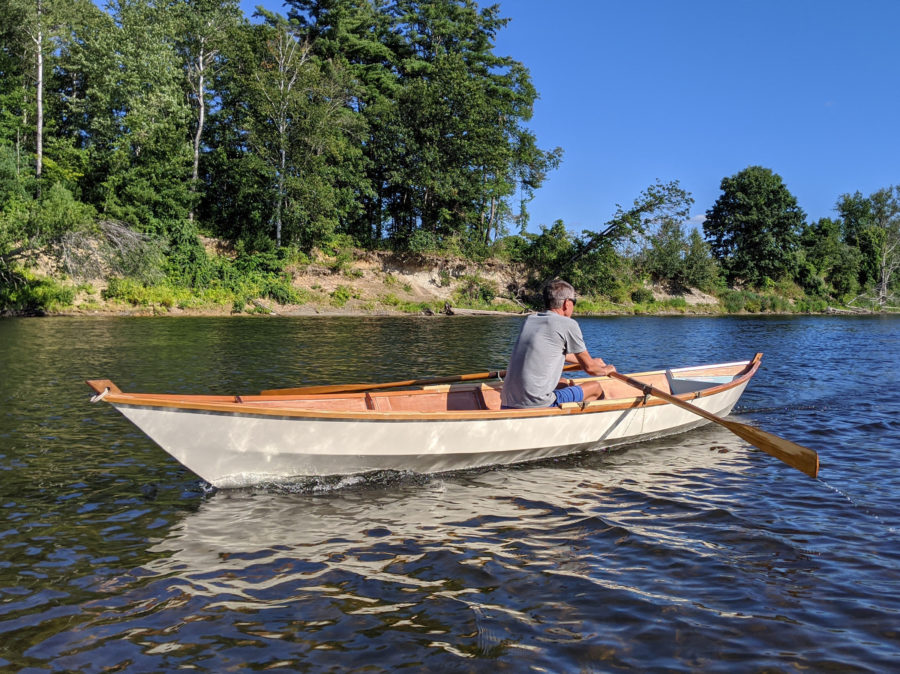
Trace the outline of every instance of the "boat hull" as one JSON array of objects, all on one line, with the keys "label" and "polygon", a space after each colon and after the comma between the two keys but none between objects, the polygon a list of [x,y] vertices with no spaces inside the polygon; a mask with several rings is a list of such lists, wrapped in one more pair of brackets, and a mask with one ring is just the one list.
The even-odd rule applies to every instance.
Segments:
[{"label": "boat hull", "polygon": [[[110,401],[121,413],[182,464],[216,487],[241,487],[305,477],[361,473],[387,469],[431,473],[537,460],[641,441],[686,431],[709,422],[688,411],[670,404],[638,404],[562,414],[531,415],[527,412],[468,414],[417,419],[414,415],[373,415],[348,418],[292,411],[281,416],[276,411],[234,411],[120,403]],[[691,403],[720,416],[730,413],[749,381],[749,376],[717,392],[694,399]]]}]

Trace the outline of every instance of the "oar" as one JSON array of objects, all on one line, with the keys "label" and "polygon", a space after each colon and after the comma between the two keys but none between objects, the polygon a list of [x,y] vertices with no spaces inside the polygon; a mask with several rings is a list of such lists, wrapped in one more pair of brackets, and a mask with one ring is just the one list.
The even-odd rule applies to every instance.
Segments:
[{"label": "oar", "polygon": [[818,475],[819,463],[818,454],[813,450],[752,426],[722,418],[650,385],[617,372],[613,372],[608,375],[641,390],[647,395],[652,395],[721,425],[754,446],[789,465],[814,478]]},{"label": "oar", "polygon": [[[346,393],[412,386],[420,386],[497,378],[507,375],[505,370],[474,373],[435,378],[409,380],[383,383],[365,383],[311,386],[295,388],[275,389],[262,391],[260,395],[312,395],[336,393]],[[581,366],[577,364],[565,365],[564,370],[578,370]]]}]

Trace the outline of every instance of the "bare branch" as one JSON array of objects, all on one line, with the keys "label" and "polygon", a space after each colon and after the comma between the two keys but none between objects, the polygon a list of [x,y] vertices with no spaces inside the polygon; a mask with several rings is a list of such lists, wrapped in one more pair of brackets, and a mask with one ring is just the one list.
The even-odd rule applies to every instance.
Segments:
[{"label": "bare branch", "polygon": [[94,278],[121,275],[134,275],[153,278],[159,274],[159,257],[162,251],[162,242],[111,219],[98,222],[96,231],[69,231],[64,233],[47,248],[72,278]]}]

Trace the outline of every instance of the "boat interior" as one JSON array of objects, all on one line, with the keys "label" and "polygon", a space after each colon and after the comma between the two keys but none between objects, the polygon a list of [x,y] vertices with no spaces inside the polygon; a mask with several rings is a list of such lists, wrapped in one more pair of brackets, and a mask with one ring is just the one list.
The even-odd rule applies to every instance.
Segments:
[{"label": "boat interior", "polygon": [[[386,412],[423,412],[500,410],[502,382],[493,382],[428,386],[413,390],[379,391],[284,398],[241,396],[239,401],[249,406],[361,412],[367,411]],[[746,370],[747,362],[738,364],[691,370],[670,370],[634,375],[637,379],[673,395],[695,393],[730,383]],[[623,401],[643,398],[643,394],[624,382],[600,377],[605,396],[601,402],[614,400]],[[580,403],[568,403],[561,407],[580,407]]]},{"label": "boat interior", "polygon": [[[434,385],[413,389],[306,395],[240,395],[236,396],[210,395],[135,394],[123,392],[110,380],[92,380],[87,383],[98,393],[97,400],[111,393],[117,402],[136,404],[155,404],[194,407],[216,404],[240,405],[246,409],[331,411],[336,412],[436,413],[447,412],[500,411],[502,381]],[[727,385],[752,370],[753,360],[734,363],[633,374],[635,378],[667,393],[692,397]],[[639,404],[645,396],[641,391],[623,382],[607,377],[588,377],[574,381],[599,380],[604,391],[603,399],[586,404],[590,407],[607,407],[611,404]],[[580,403],[564,403],[562,409],[585,407]]]}]

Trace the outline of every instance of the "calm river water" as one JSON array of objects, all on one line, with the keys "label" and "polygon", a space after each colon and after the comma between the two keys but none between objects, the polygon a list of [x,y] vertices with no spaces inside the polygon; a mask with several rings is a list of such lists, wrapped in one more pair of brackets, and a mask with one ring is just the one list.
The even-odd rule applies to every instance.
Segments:
[{"label": "calm river water", "polygon": [[297,671],[604,672],[627,671],[895,671],[900,657],[900,319],[889,317],[582,318],[589,348],[625,371],[745,359],[764,351],[763,366],[735,410],[738,418],[817,449],[823,464],[815,481],[712,426],[657,442],[538,464],[432,476],[388,474],[216,492],[157,448],[108,405],[91,405],[84,378],[112,378],[122,389],[149,392],[234,393],[305,384],[398,379],[481,371],[504,365],[520,324],[516,318],[78,318],[0,319],[0,670],[34,672]]}]

